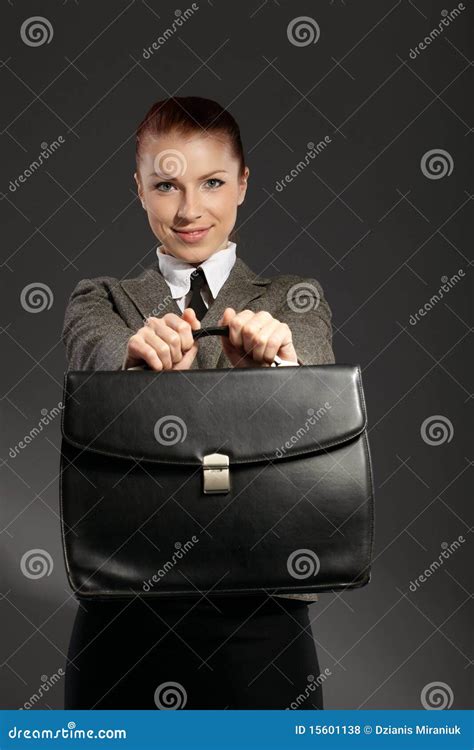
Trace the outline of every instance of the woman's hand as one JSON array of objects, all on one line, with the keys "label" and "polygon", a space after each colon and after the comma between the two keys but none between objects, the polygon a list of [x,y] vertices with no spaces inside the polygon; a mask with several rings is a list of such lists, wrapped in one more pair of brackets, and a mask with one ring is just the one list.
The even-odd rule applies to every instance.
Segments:
[{"label": "woman's hand", "polygon": [[221,337],[222,347],[233,367],[271,366],[276,354],[284,360],[297,361],[297,355],[292,342],[292,334],[288,325],[272,317],[270,313],[262,311],[256,313],[247,309],[239,313],[230,307],[225,309],[224,313],[217,325],[229,325],[229,336]]},{"label": "woman's hand", "polygon": [[186,308],[181,317],[174,313],[168,313],[161,318],[151,317],[147,319],[146,324],[130,337],[128,342],[125,368],[133,367],[145,363],[153,370],[182,370],[189,369],[198,352],[198,345],[192,337],[192,331],[201,328],[201,324],[192,308]]}]

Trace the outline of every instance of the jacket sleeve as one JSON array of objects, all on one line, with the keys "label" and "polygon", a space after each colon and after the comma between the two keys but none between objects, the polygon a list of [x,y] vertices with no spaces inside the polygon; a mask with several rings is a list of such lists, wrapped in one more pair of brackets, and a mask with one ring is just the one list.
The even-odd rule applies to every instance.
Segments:
[{"label": "jacket sleeve", "polygon": [[136,332],[128,327],[120,316],[115,310],[110,293],[111,283],[118,281],[109,277],[100,277],[93,279],[83,279],[76,286],[71,295],[66,309],[62,334],[62,340],[66,349],[66,356],[69,370],[121,370],[129,338]]},{"label": "jacket sleeve", "polygon": [[307,365],[328,364],[335,364],[335,357],[332,346],[332,314],[328,303],[325,298],[322,286],[316,279],[294,276],[291,282],[286,284],[283,303],[276,317],[283,322],[288,324],[292,332],[293,342],[298,358],[299,364]]}]

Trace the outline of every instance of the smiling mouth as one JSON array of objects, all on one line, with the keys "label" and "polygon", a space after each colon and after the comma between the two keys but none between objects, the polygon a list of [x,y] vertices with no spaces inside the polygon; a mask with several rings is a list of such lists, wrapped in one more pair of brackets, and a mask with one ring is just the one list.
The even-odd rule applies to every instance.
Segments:
[{"label": "smiling mouth", "polygon": [[210,226],[208,227],[203,227],[192,229],[179,229],[173,228],[173,231],[180,234],[197,234],[201,232],[206,231],[211,228]]}]

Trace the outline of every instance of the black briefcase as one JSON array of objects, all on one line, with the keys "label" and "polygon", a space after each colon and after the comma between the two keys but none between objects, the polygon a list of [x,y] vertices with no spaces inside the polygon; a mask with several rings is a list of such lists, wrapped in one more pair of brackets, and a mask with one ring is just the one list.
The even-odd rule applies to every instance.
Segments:
[{"label": "black briefcase", "polygon": [[198,597],[205,593],[232,595],[307,593],[352,589],[369,583],[374,531],[374,501],[372,472],[367,433],[367,419],[360,367],[342,364],[291,367],[208,369],[180,371],[70,371],[65,374],[62,427],[60,502],[62,537],[68,579],[77,599],[136,597]]}]

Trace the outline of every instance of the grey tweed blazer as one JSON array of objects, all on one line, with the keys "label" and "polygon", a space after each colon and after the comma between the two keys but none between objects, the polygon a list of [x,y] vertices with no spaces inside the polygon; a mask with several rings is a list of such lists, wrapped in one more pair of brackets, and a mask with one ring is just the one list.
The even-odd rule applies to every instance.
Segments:
[{"label": "grey tweed blazer", "polygon": [[[105,276],[80,280],[71,294],[65,314],[62,338],[66,351],[68,370],[120,370],[124,361],[129,338],[144,324],[144,318],[151,316],[160,317],[170,312],[182,315],[181,310],[173,298],[156,260],[138,276],[121,280],[113,277]],[[201,321],[202,327],[216,325],[227,306],[238,312],[247,309],[257,312],[265,310],[277,319],[288,324],[292,332],[294,345],[300,364],[331,364],[335,362],[332,346],[332,315],[320,283],[315,279],[290,274],[267,278],[256,275],[238,256],[231,272]],[[199,349],[191,369],[232,367],[222,349],[220,337],[205,337],[199,341]],[[318,599],[317,594],[283,594],[278,597],[314,601]]]}]

